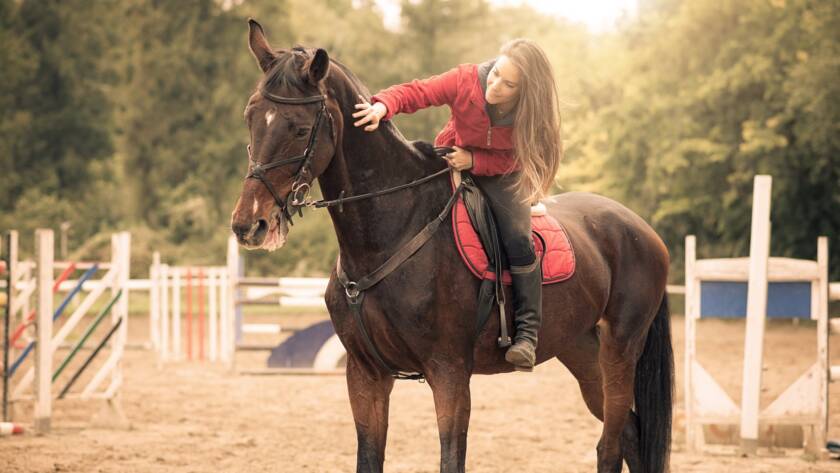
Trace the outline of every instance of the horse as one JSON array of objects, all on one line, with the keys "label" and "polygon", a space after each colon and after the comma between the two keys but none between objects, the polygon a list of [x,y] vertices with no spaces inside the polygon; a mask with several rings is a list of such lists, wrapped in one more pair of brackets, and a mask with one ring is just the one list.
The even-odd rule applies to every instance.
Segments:
[{"label": "horse", "polygon": [[[284,244],[295,216],[314,203],[306,196],[316,178],[324,199],[319,206],[327,207],[339,245],[339,260],[330,277],[325,299],[336,332],[347,351],[346,381],[357,434],[357,472],[383,472],[390,396],[396,378],[424,377],[432,390],[440,439],[440,472],[465,472],[471,375],[513,372],[496,343],[501,324],[496,316],[477,330],[476,299],[479,282],[460,261],[450,225],[432,225],[444,219],[454,196],[445,162],[405,139],[393,123],[383,122],[373,134],[353,126],[352,114],[360,96],[369,100],[370,92],[351,71],[321,48],[271,49],[261,25],[249,19],[249,47],[263,74],[244,111],[250,133],[249,170],[231,217],[231,228],[241,247],[274,250]],[[669,254],[662,240],[644,220],[615,201],[590,193],[568,192],[543,200],[548,213],[563,224],[576,252],[576,271],[568,281],[543,287],[543,323],[537,350],[538,364],[557,358],[576,377],[586,406],[604,425],[597,447],[597,472],[620,472],[624,460],[632,473],[668,471],[673,391],[673,359],[666,288]]]}]

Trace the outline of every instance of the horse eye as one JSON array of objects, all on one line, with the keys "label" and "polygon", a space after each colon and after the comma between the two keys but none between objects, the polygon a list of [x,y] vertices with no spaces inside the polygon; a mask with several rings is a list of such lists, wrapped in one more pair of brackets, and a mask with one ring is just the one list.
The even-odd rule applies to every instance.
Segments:
[{"label": "horse eye", "polygon": [[296,137],[303,137],[308,135],[310,131],[309,128],[299,128],[296,133]]}]

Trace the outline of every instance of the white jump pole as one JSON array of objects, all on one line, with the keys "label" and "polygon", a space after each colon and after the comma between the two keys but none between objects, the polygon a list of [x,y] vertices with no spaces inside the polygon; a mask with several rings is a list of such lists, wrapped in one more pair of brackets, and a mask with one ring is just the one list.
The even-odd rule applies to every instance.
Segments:
[{"label": "white jump pole", "polygon": [[818,335],[817,347],[820,372],[829,372],[828,378],[820,377],[819,394],[819,412],[821,425],[812,430],[813,447],[821,450],[826,444],[826,435],[828,428],[829,381],[831,380],[831,368],[829,354],[829,315],[828,311],[829,297],[829,285],[828,272],[829,256],[828,237],[822,236],[818,238],[817,260],[819,275],[819,295],[817,331]]},{"label": "white jump pole", "polygon": [[156,353],[160,353],[161,348],[160,331],[160,280],[160,252],[153,252],[153,260],[150,268],[149,313],[149,325],[150,341],[151,347]]},{"label": "white jump pole", "polygon": [[700,305],[696,302],[699,291],[699,284],[695,286],[696,239],[695,235],[687,235],[685,241],[685,308],[684,325],[685,334],[684,379],[685,391],[686,443],[687,449],[691,452],[699,450],[703,431],[699,431],[694,423],[694,410],[693,361],[696,357],[696,343],[695,334],[698,315],[697,310]]},{"label": "white jump pole", "polygon": [[172,302],[171,306],[172,312],[172,358],[176,360],[181,360],[182,356],[181,343],[181,311],[180,304],[181,282],[181,272],[176,268],[171,268],[172,274]]},{"label": "white jump pole", "polygon": [[227,268],[219,272],[219,343],[219,359],[224,363],[229,365],[231,358],[231,352],[229,348],[231,337],[232,324],[230,314],[230,306],[228,302],[230,292],[228,273]]},{"label": "white jump pole", "polygon": [[111,343],[112,351],[119,353],[118,357],[120,361],[117,365],[112,375],[112,383],[107,392],[115,393],[123,383],[123,367],[122,360],[128,340],[129,322],[129,303],[130,291],[129,287],[131,254],[131,232],[124,231],[119,233],[116,240],[118,251],[114,264],[119,264],[121,269],[112,294],[122,291],[120,298],[117,302],[116,309],[112,314],[112,323],[116,324],[121,318],[122,321],[115,338]]},{"label": "white jump pole", "polygon": [[227,312],[226,329],[228,332],[225,342],[226,346],[227,357],[226,361],[230,369],[234,369],[234,355],[237,341],[239,337],[239,325],[241,322],[241,317],[237,312],[238,282],[240,271],[239,247],[235,237],[231,236],[228,238],[227,253],[227,285],[226,289],[227,293],[227,306],[224,311]]},{"label": "white jump pole", "polygon": [[207,287],[209,330],[209,361],[214,362],[218,360],[218,322],[217,299],[219,278],[218,275],[219,271],[215,268],[211,268],[204,272],[205,287]]},{"label": "white jump pole", "polygon": [[169,299],[168,282],[169,278],[168,265],[160,265],[157,283],[159,288],[158,291],[160,302],[159,312],[160,316],[160,334],[161,338],[160,355],[160,362],[168,361],[170,357],[170,344],[169,305]]},{"label": "white jump pole", "polygon": [[53,279],[54,240],[52,230],[38,229],[36,233],[37,283],[37,306],[35,358],[35,411],[34,415],[35,431],[42,433],[50,432],[51,404],[52,352],[51,347],[52,333],[53,295],[52,291]]},{"label": "white jump pole", "polygon": [[767,276],[770,238],[770,218],[772,177],[767,175],[757,175],[754,180],[754,187],[750,245],[749,275],[747,299],[747,314],[743,372],[741,422],[740,434],[741,442],[741,450],[743,454],[755,454],[758,446],[760,399],[763,351],[767,302],[768,280]]}]

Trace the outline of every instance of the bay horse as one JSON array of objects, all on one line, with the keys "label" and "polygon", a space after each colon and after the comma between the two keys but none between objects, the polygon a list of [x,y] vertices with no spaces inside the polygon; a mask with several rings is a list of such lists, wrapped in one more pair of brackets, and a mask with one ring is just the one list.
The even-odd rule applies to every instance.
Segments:
[{"label": "bay horse", "polygon": [[[383,122],[374,134],[353,126],[354,104],[371,94],[352,72],[321,49],[272,50],[258,22],[249,19],[249,46],[264,75],[249,100],[244,115],[250,132],[249,171],[232,215],[231,228],[242,247],[275,250],[285,242],[294,213],[307,205],[308,188],[317,177],[339,244],[339,263],[331,275],[325,298],[336,332],[347,351],[346,381],[357,434],[357,472],[383,472],[390,396],[395,377],[412,377],[408,373],[423,374],[433,393],[441,445],[440,472],[465,472],[471,375],[514,371],[496,344],[501,322],[493,316],[482,330],[476,330],[476,296],[480,283],[460,260],[449,224],[430,229],[431,222],[444,220],[453,193],[444,162],[407,141],[391,122]],[[543,200],[548,212],[565,227],[576,252],[576,272],[568,281],[543,287],[543,320],[537,353],[538,364],[556,357],[575,376],[589,411],[604,424],[597,448],[597,472],[620,472],[624,460],[632,473],[668,470],[672,414],[673,360],[665,285],[670,257],[662,240],[640,217],[614,201],[593,194],[569,192]]]}]

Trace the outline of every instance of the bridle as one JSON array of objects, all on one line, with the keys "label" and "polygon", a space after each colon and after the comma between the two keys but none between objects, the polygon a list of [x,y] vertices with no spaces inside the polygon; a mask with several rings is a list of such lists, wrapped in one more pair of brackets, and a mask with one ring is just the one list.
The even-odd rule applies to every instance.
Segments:
[{"label": "bridle", "polygon": [[[291,225],[292,223],[292,215],[297,211],[302,217],[302,209],[306,204],[306,200],[311,189],[311,179],[306,180],[311,174],[311,161],[316,144],[319,130],[325,113],[329,116],[330,137],[334,140],[334,126],[332,120],[332,116],[326,108],[326,95],[320,95],[301,97],[285,97],[270,93],[261,87],[260,91],[262,96],[271,101],[279,104],[300,105],[319,103],[320,107],[315,117],[314,125],[310,131],[307,145],[303,153],[297,156],[281,159],[268,163],[257,163],[251,155],[250,144],[248,148],[249,160],[249,172],[244,179],[256,179],[263,183]],[[303,161],[295,174],[291,190],[286,200],[280,197],[266,177],[267,171],[286,165]],[[287,201],[291,196],[291,202]]]},{"label": "bridle", "polygon": [[[311,130],[308,143],[303,154],[293,157],[262,164],[254,162],[249,149],[249,159],[250,167],[246,179],[259,179],[270,193],[290,224],[293,224],[291,216],[297,213],[302,217],[302,208],[307,207],[321,208],[337,206],[343,211],[343,204],[376,197],[423,184],[449,172],[448,166],[434,173],[404,184],[381,190],[359,195],[345,197],[342,190],[338,198],[331,200],[324,199],[313,201],[308,199],[312,179],[306,180],[311,174],[310,163],[317,140],[317,135],[325,112],[330,120],[330,137],[334,140],[334,125],[332,116],[326,108],[326,95],[319,95],[295,98],[279,96],[266,91],[261,88],[260,93],[267,99],[273,102],[281,104],[303,105],[315,103],[320,103],[320,108],[315,118],[315,124]],[[266,171],[288,164],[296,163],[303,161],[295,176],[290,193],[291,202],[284,201],[277,193],[265,176]],[[434,149],[437,155],[442,156],[455,150],[449,147],[440,147]]]}]

